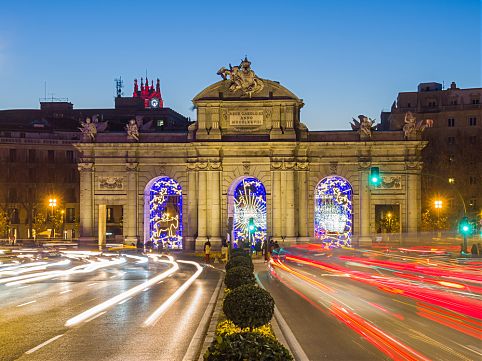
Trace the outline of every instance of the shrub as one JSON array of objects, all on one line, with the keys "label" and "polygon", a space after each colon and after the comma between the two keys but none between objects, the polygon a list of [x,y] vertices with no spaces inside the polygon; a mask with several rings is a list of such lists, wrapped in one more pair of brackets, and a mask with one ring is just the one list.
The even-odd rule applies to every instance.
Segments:
[{"label": "shrub", "polygon": [[[237,333],[243,333],[250,332],[249,328],[244,328],[242,329],[234,324],[231,320],[225,320],[218,323],[215,332],[217,336],[223,336],[231,335]],[[276,339],[270,324],[269,323],[259,327],[253,328],[251,332],[260,334],[271,338]]]},{"label": "shrub", "polygon": [[210,361],[242,360],[271,361],[291,361],[293,358],[287,349],[275,339],[255,333],[249,332],[245,333],[237,333],[223,337],[218,335],[204,355],[204,361]]},{"label": "shrub", "polygon": [[272,318],[274,311],[274,300],[268,292],[254,285],[244,285],[236,288],[226,296],[223,305],[223,311],[228,319],[234,322],[235,325],[244,328],[248,327],[251,329],[267,324]]},{"label": "shrub", "polygon": [[243,285],[248,284],[254,285],[256,281],[252,271],[244,266],[237,266],[239,267],[234,267],[227,270],[226,275],[224,281],[225,285],[231,290]]},{"label": "shrub", "polygon": [[248,268],[252,272],[254,271],[254,267],[251,259],[246,257],[241,256],[237,256],[232,258],[227,262],[227,263],[225,267],[226,271],[234,267],[238,267],[240,266]]},{"label": "shrub", "polygon": [[250,258],[249,250],[247,250],[239,248],[232,248],[230,254],[230,258],[235,258],[233,257],[241,256],[245,257]]}]

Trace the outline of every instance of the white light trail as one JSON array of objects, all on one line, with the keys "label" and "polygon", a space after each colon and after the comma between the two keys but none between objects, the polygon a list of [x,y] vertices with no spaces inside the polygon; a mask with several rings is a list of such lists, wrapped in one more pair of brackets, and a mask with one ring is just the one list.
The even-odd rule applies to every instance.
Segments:
[{"label": "white light trail", "polygon": [[28,302],[17,305],[16,307],[22,307],[30,304],[38,302],[35,300],[32,301]]},{"label": "white light trail", "polygon": [[49,267],[60,266],[66,265],[70,264],[70,260],[62,260],[64,261],[54,262],[56,263],[38,262],[30,263],[12,267],[7,268],[0,271],[0,276],[1,274],[10,275],[17,275],[25,273],[34,271],[43,270]]},{"label": "white light trail", "polygon": [[114,305],[143,291],[147,287],[149,287],[155,284],[161,280],[171,275],[176,272],[179,268],[178,264],[175,262],[171,256],[168,255],[169,261],[160,260],[154,257],[155,261],[172,264],[171,268],[152,278],[147,281],[124,292],[116,296],[111,298],[104,302],[91,308],[76,316],[68,320],[65,324],[66,327],[71,327],[76,325],[91,318],[99,313],[104,311]]},{"label": "white light trail", "polygon": [[150,326],[154,326],[158,320],[172,305],[176,301],[182,296],[191,285],[199,276],[202,273],[203,269],[197,262],[189,261],[184,261],[178,260],[178,262],[187,264],[191,264],[197,267],[197,271],[180,287],[160,306],[147,318],[143,324],[144,327]]}]

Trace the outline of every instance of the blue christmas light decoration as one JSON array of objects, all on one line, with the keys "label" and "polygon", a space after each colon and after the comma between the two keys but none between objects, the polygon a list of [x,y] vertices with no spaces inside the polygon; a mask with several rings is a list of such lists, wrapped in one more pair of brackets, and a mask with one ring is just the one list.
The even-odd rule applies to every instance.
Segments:
[{"label": "blue christmas light decoration", "polygon": [[233,231],[234,246],[236,247],[243,243],[249,243],[252,247],[258,242],[262,243],[266,241],[267,233],[266,195],[265,186],[256,178],[246,178],[239,182],[234,191],[234,208]]},{"label": "blue christmas light decoration", "polygon": [[158,248],[162,246],[163,249],[182,249],[182,189],[179,183],[173,179],[168,177],[161,177],[154,182],[149,193],[149,238],[154,248]]},{"label": "blue christmas light decoration", "polygon": [[352,188],[349,182],[341,177],[335,176],[331,176],[321,180],[318,184],[315,190],[315,206],[314,229],[315,237],[320,239],[328,246],[332,248],[351,245],[352,231]]}]

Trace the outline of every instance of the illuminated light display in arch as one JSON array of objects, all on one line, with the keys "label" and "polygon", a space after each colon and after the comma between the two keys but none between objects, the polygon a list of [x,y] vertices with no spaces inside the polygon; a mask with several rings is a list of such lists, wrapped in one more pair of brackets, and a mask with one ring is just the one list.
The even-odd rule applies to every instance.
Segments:
[{"label": "illuminated light display in arch", "polygon": [[322,240],[328,246],[332,248],[344,246],[351,246],[352,230],[352,214],[353,210],[352,205],[352,188],[349,182],[344,178],[337,176],[330,176],[321,180],[316,187],[315,192],[315,205],[314,228],[315,237]]},{"label": "illuminated light display in arch", "polygon": [[257,178],[249,177],[241,180],[234,189],[234,206],[233,229],[233,240],[235,246],[248,242],[254,246],[259,240],[261,243],[266,241],[267,234],[266,191],[264,185]]},{"label": "illuminated light display in arch", "polygon": [[162,177],[155,180],[149,191],[149,239],[154,248],[173,249],[182,249],[182,189],[179,183],[170,177]]}]

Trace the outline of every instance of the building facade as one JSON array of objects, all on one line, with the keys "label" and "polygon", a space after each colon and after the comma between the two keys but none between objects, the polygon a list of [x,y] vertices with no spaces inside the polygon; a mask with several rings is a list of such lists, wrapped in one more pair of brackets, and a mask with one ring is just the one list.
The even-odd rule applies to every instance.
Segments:
[{"label": "building facade", "polygon": [[[426,143],[417,138],[405,139],[402,131],[374,131],[362,121],[354,131],[325,132],[308,130],[299,118],[303,101],[277,82],[258,78],[251,69],[247,58],[238,67],[222,68],[218,73],[223,79],[200,92],[193,100],[198,119],[185,131],[165,133],[142,132],[143,123],[135,124],[126,132],[104,131],[75,144],[79,154],[80,186],[80,239],[105,241],[107,209],[121,208],[123,215],[122,234],[127,244],[135,244],[139,241],[156,247],[199,249],[208,238],[217,247],[225,238],[235,243],[244,242],[257,243],[273,239],[283,244],[318,238],[332,246],[369,243],[377,230],[377,215],[381,210],[397,219],[399,231],[415,234],[420,226],[420,193],[421,152]],[[376,188],[369,185],[370,168],[379,167],[383,180]]]},{"label": "building facade", "polygon": [[[404,127],[406,113],[411,112],[416,119],[433,119],[433,126],[424,132],[423,139],[428,140],[428,146],[422,151],[423,166],[422,189],[422,212],[428,215],[433,214],[427,219],[432,221],[433,227],[437,228],[437,218],[443,220],[439,226],[442,230],[455,229],[458,222],[465,212],[474,222],[478,223],[482,215],[482,145],[482,109],[481,104],[482,88],[461,89],[453,82],[448,89],[443,89],[442,84],[436,83],[420,83],[416,92],[400,92],[390,111],[382,114],[383,128],[389,130],[398,130]],[[439,207],[435,209],[435,201],[442,202]]]}]

